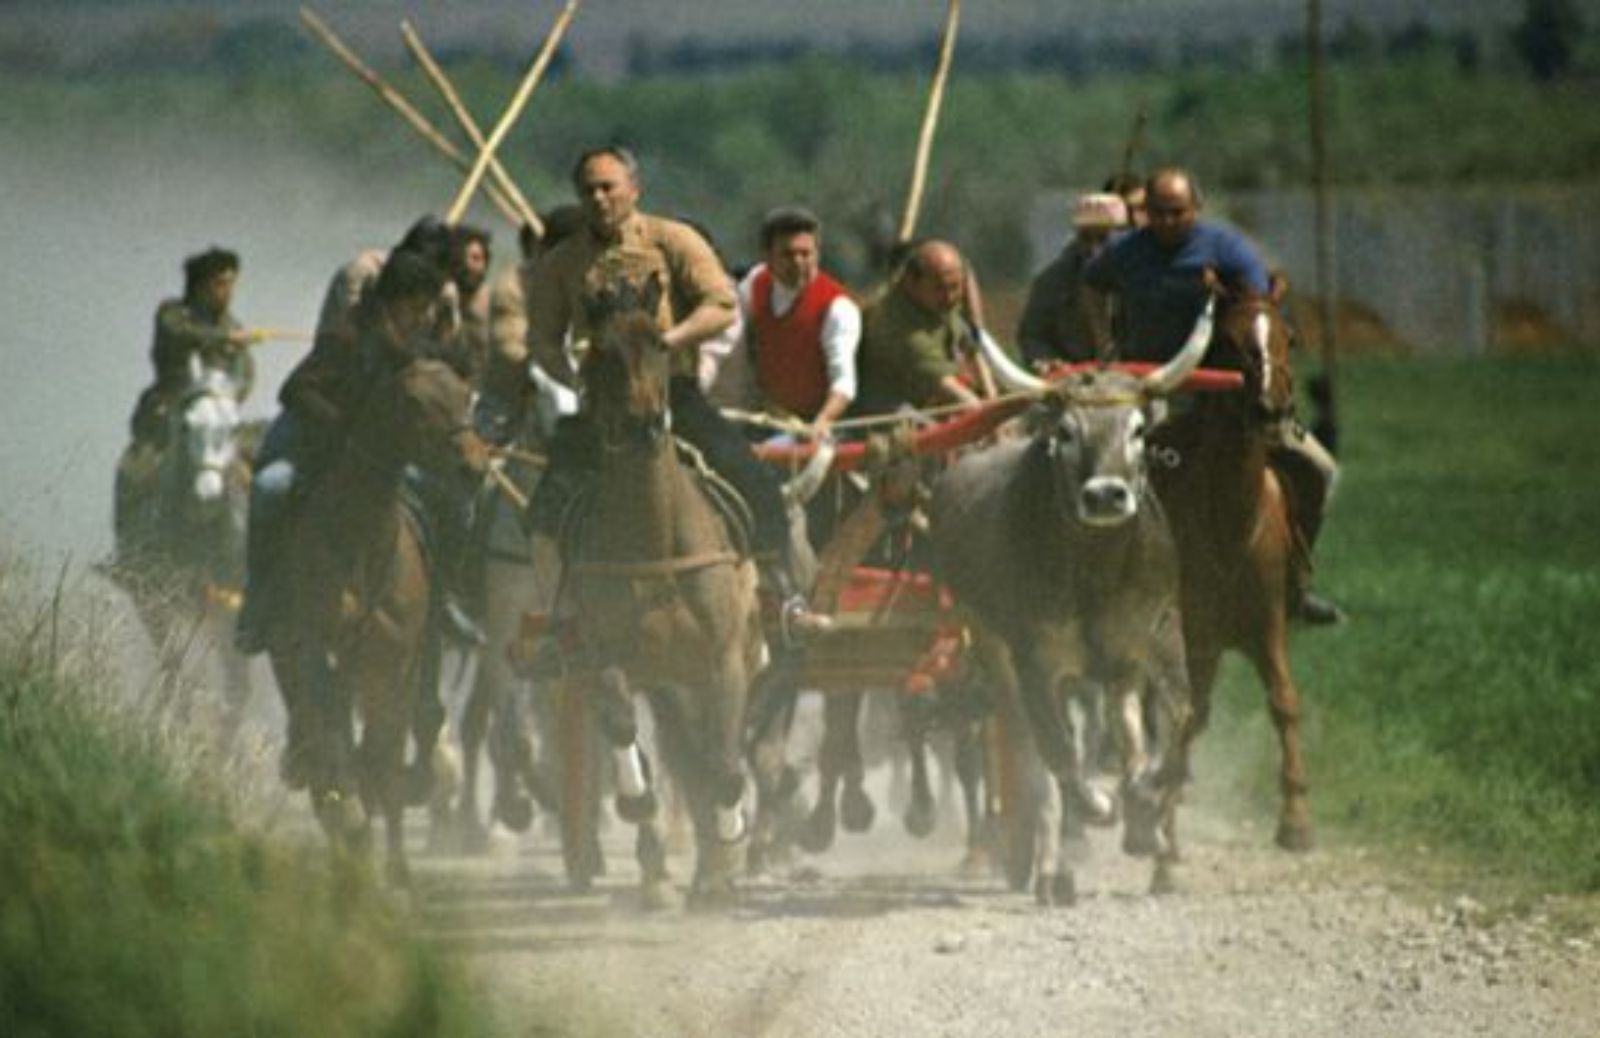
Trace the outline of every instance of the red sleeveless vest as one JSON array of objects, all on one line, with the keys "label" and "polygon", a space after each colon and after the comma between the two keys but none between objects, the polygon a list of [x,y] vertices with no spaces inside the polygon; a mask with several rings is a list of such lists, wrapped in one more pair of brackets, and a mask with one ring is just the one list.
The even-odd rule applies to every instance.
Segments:
[{"label": "red sleeveless vest", "polygon": [[820,270],[782,318],[775,315],[771,304],[774,279],[770,268],[763,268],[752,282],[753,339],[757,380],[765,399],[807,420],[815,416],[827,398],[829,379],[821,339],[822,328],[833,300],[848,294],[844,287]]}]

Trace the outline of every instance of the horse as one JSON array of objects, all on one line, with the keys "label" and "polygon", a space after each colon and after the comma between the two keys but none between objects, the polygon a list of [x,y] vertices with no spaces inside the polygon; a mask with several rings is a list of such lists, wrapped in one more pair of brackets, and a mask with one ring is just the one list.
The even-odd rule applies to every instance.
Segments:
[{"label": "horse", "polygon": [[[291,756],[285,762],[290,788],[306,785],[316,814],[339,859],[363,859],[370,845],[371,814],[382,813],[386,824],[388,880],[398,887],[410,884],[403,835],[403,808],[426,801],[430,747],[419,746],[410,772],[405,766],[405,748],[428,670],[429,640],[438,636],[431,621],[432,579],[420,520],[404,498],[405,466],[414,464],[444,479],[484,472],[488,451],[468,422],[469,389],[444,363],[415,359],[397,371],[378,376],[353,412],[349,436],[292,521],[284,552],[286,602],[267,626],[268,653],[289,715]],[[353,726],[358,715],[362,723],[359,742]]]},{"label": "horse", "polygon": [[109,568],[113,577],[129,594],[160,655],[160,667],[169,688],[175,688],[193,640],[205,630],[223,671],[226,703],[222,729],[229,735],[237,730],[250,694],[248,662],[233,649],[228,632],[243,576],[244,530],[250,475],[245,443],[259,428],[239,418],[240,384],[227,372],[193,359],[188,383],[167,408],[167,436],[164,450],[137,443],[127,450],[117,468],[114,521],[117,561]]},{"label": "horse", "polygon": [[1275,839],[1285,850],[1307,850],[1313,843],[1306,774],[1300,740],[1300,694],[1289,668],[1288,607],[1295,538],[1286,478],[1271,462],[1275,423],[1287,418],[1294,398],[1288,362],[1290,334],[1280,308],[1284,285],[1277,281],[1267,296],[1225,292],[1205,364],[1244,373],[1245,392],[1198,395],[1188,413],[1177,415],[1154,435],[1158,452],[1177,461],[1155,471],[1156,489],[1165,505],[1179,549],[1182,623],[1193,706],[1191,738],[1206,726],[1220,657],[1230,649],[1246,656],[1264,685],[1280,745],[1281,809]]},{"label": "horse", "polygon": [[742,808],[745,786],[743,751],[751,683],[765,656],[757,595],[757,570],[692,468],[681,461],[672,435],[668,399],[669,357],[654,318],[664,288],[654,276],[639,287],[628,283],[597,298],[591,325],[597,329],[582,375],[599,446],[599,467],[576,520],[568,523],[564,596],[569,598],[575,672],[617,763],[617,813],[638,826],[637,850],[644,906],[663,907],[670,899],[664,842],[649,761],[638,744],[633,692],[645,692],[652,710],[660,751],[683,793],[696,834],[696,864],[688,898],[691,908],[729,905],[735,896],[734,879],[749,827]]}]

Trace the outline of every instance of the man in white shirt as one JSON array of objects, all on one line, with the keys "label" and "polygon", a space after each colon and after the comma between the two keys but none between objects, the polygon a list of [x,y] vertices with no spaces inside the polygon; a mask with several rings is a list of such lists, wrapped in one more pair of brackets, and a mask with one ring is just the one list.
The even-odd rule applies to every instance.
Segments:
[{"label": "man in white shirt", "polygon": [[861,333],[861,311],[846,288],[820,268],[821,223],[816,216],[801,207],[782,207],[767,214],[760,235],[765,261],[756,265],[738,286],[739,307],[744,320],[747,368],[758,398],[766,409],[792,415],[808,423],[815,437],[825,437],[856,396],[856,355]]}]

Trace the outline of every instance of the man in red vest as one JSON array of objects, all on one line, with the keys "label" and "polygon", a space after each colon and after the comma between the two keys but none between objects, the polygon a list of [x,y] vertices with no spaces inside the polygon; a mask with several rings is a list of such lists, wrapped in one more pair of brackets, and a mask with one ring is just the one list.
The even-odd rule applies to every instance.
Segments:
[{"label": "man in red vest", "polygon": [[856,395],[856,356],[861,330],[861,312],[844,287],[820,268],[821,227],[817,216],[800,207],[784,207],[771,211],[762,222],[761,241],[765,261],[756,265],[738,286],[739,304],[745,320],[749,367],[759,398],[767,409],[790,414],[809,423],[814,437],[825,437]]}]

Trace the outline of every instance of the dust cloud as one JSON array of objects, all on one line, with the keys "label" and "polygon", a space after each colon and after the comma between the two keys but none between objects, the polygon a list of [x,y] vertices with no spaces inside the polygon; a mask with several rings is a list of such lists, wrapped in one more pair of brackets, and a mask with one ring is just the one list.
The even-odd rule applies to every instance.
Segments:
[{"label": "dust cloud", "polygon": [[[63,125],[0,143],[0,297],[7,315],[0,341],[0,529],[19,549],[43,562],[70,555],[76,564],[94,562],[110,551],[112,474],[136,397],[152,376],[148,356],[156,304],[181,293],[183,258],[216,243],[241,253],[242,269],[233,311],[247,325],[310,330],[329,275],[360,249],[392,243],[416,215],[445,207],[454,189],[453,172],[418,146],[410,169],[363,184],[358,172],[258,142],[244,128],[176,127],[164,116],[155,131],[129,127],[109,139],[103,131]],[[249,417],[273,415],[279,384],[307,348],[305,343],[275,342],[259,346],[257,385],[244,410]],[[503,224],[495,227],[499,266],[515,245]]]}]

